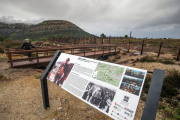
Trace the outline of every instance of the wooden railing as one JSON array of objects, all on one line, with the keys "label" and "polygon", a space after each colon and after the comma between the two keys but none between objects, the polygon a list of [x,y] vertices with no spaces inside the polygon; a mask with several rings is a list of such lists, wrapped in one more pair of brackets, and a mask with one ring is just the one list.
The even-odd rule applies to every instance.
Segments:
[{"label": "wooden railing", "polygon": [[[57,50],[61,50],[61,52],[63,52],[75,55],[81,56],[94,57],[94,58],[97,56],[103,56],[108,55],[115,54],[121,50],[117,50],[117,46],[115,45],[106,44],[100,45],[89,44],[87,45],[80,45],[62,46],[55,46],[39,47],[35,49],[33,47],[32,50],[26,50],[15,48],[6,48],[5,51],[7,56],[8,56],[11,67],[15,67],[15,63],[19,62],[18,65],[21,62],[23,62],[30,60],[28,59],[32,59],[37,65],[37,67],[40,67],[40,65],[42,62],[39,61],[46,58],[52,58],[54,54]],[[31,53],[32,57],[28,58],[27,57],[27,53]],[[32,62],[29,63],[27,62],[27,65],[32,65]],[[45,61],[45,62],[42,63],[48,63],[50,61]]]}]

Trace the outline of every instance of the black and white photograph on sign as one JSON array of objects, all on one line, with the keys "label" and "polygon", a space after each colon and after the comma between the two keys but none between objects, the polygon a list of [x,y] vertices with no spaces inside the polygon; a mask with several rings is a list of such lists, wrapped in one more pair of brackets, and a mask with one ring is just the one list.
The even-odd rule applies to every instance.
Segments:
[{"label": "black and white photograph on sign", "polygon": [[125,75],[137,78],[142,79],[144,79],[145,73],[145,72],[140,71],[132,69],[126,69]]},{"label": "black and white photograph on sign", "polygon": [[86,101],[102,110],[108,113],[109,111],[109,109],[111,105],[115,95],[116,91],[105,87],[103,87],[94,83],[90,82],[88,83],[90,84],[88,84],[86,89],[82,97],[82,99],[86,100]]},{"label": "black and white photograph on sign", "polygon": [[139,96],[139,94],[143,81],[144,80],[130,77],[124,76],[121,84],[120,87],[121,90],[126,91],[135,95]]},{"label": "black and white photograph on sign", "polygon": [[65,59],[65,61],[60,61],[56,62],[56,63],[53,67],[49,74],[48,73],[47,79],[48,79],[52,82],[53,82],[59,86],[61,87],[66,80],[66,79],[69,74],[71,70],[74,65],[74,63],[70,63],[70,58],[66,58],[68,59]]}]

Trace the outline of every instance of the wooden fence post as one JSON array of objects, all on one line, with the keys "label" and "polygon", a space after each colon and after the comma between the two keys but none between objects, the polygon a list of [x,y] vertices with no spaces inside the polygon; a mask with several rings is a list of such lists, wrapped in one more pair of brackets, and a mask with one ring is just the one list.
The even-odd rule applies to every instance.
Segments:
[{"label": "wooden fence post", "polygon": [[161,42],[160,45],[158,54],[157,58],[159,58],[160,54],[161,46],[163,42]]},{"label": "wooden fence post", "polygon": [[110,45],[109,50],[109,54],[110,56],[111,47]]},{"label": "wooden fence post", "polygon": [[130,46],[130,39],[129,42],[128,51],[127,51],[129,54]]},{"label": "wooden fence post", "polygon": [[144,41],[144,39],[142,43],[141,56],[143,52]]},{"label": "wooden fence post", "polygon": [[95,58],[95,48],[97,47],[94,47],[94,60]]},{"label": "wooden fence post", "polygon": [[115,47],[115,55],[116,53],[116,45]]},{"label": "wooden fence post", "polygon": [[97,44],[97,37],[95,37],[95,44]]},{"label": "wooden fence post", "polygon": [[103,47],[103,58],[104,56],[104,45]]},{"label": "wooden fence post", "polygon": [[39,69],[39,60],[38,51],[36,50],[37,62],[37,66]]},{"label": "wooden fence post", "polygon": [[109,38],[109,45],[110,43],[110,36]]},{"label": "wooden fence post", "polygon": [[85,47],[84,49],[84,57],[85,55]]},{"label": "wooden fence post", "polygon": [[13,68],[13,63],[12,59],[11,52],[9,52],[9,55],[8,55],[10,63],[11,63],[11,68]]},{"label": "wooden fence post", "polygon": [[177,61],[179,61],[180,54],[180,50],[179,48],[179,52],[177,56]]}]

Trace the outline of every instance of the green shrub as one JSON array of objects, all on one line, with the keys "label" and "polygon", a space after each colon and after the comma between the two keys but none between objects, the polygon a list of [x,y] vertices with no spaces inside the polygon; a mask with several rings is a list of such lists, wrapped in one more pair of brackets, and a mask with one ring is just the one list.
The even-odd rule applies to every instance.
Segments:
[{"label": "green shrub", "polygon": [[141,57],[139,60],[139,58],[135,60],[138,62],[156,62],[158,61],[152,58],[153,57],[146,56],[145,57]]},{"label": "green shrub", "polygon": [[6,80],[7,80],[7,78],[4,74],[3,72],[1,75],[0,73],[0,79],[1,81]]},{"label": "green shrub", "polygon": [[154,44],[154,43],[151,39],[149,42],[150,44]]},{"label": "green shrub", "polygon": [[144,96],[140,99],[145,102],[146,102],[146,96]]},{"label": "green shrub", "polygon": [[147,75],[143,86],[143,91],[144,93],[148,94],[148,89],[149,91],[150,84],[152,77],[149,75]]},{"label": "green shrub", "polygon": [[13,40],[11,41],[9,41],[4,44],[4,45],[6,48],[10,48],[22,46],[24,42],[23,41]]},{"label": "green shrub", "polygon": [[0,53],[4,53],[4,47],[0,47]]},{"label": "green shrub", "polygon": [[40,79],[42,75],[36,75],[36,79]]},{"label": "green shrub", "polygon": [[120,59],[122,57],[120,56],[116,56],[115,59]]},{"label": "green shrub", "polygon": [[108,56],[108,62],[115,62],[116,61],[115,58],[114,59],[111,55],[109,58]]},{"label": "green shrub", "polygon": [[158,105],[158,110],[164,110],[166,107],[166,105],[160,102]]},{"label": "green shrub", "polygon": [[177,106],[173,112],[174,119],[176,120],[180,120],[180,102],[178,106]]},{"label": "green shrub", "polygon": [[173,111],[170,107],[166,106],[167,107],[163,110],[161,110],[164,114],[164,118],[171,118],[171,120],[174,116],[173,115]]},{"label": "green shrub", "polygon": [[162,89],[161,93],[161,97],[166,97],[172,99],[173,96],[177,96],[178,94],[177,88],[178,89],[180,85],[180,73],[176,70],[170,70],[165,72],[168,74],[165,76]]},{"label": "green shrub", "polygon": [[166,101],[167,103],[171,103],[171,99],[169,98],[167,98]]},{"label": "green shrub", "polygon": [[176,64],[174,62],[167,60],[163,61],[160,61],[161,63],[166,64]]},{"label": "green shrub", "polygon": [[123,52],[122,55],[127,55],[127,53],[125,52]]}]

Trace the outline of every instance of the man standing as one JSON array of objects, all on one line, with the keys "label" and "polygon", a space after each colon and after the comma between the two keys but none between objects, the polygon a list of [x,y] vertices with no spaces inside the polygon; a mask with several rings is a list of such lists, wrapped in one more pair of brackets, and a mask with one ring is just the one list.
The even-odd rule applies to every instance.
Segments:
[{"label": "man standing", "polygon": [[[21,48],[25,47],[25,50],[31,50],[31,47],[30,46],[34,47],[32,48],[37,48],[30,44],[32,43],[29,43],[29,39],[24,40],[26,41],[23,45],[23,46],[18,49],[23,49]],[[27,55],[29,59],[29,61],[32,61],[32,59],[30,59],[31,55],[31,53],[27,53]]]},{"label": "man standing", "polygon": [[142,72],[140,72],[139,75],[136,76],[136,78],[144,79],[142,78],[144,78],[144,74],[143,76]]},{"label": "man standing", "polygon": [[58,87],[60,83],[60,85],[62,85],[64,81],[68,71],[68,63],[70,60],[70,58],[69,58],[65,60],[67,61],[60,67],[64,67],[63,75],[62,79],[61,77],[57,83]]}]

